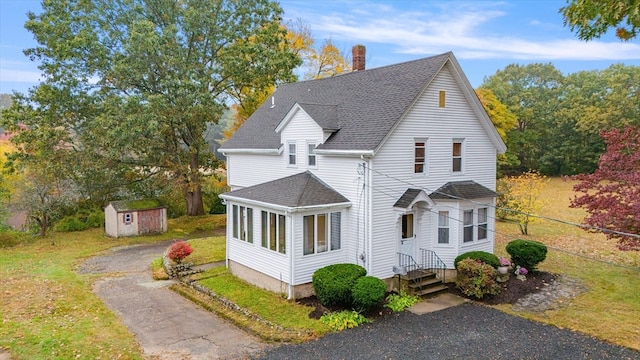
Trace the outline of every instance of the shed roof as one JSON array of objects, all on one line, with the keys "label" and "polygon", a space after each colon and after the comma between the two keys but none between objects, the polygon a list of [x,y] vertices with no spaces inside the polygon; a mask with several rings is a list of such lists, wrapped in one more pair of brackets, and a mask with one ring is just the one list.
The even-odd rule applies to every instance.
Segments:
[{"label": "shed roof", "polygon": [[121,212],[141,210],[146,210],[166,207],[161,204],[158,200],[150,199],[140,199],[136,200],[126,200],[112,201],[109,203],[117,212]]}]

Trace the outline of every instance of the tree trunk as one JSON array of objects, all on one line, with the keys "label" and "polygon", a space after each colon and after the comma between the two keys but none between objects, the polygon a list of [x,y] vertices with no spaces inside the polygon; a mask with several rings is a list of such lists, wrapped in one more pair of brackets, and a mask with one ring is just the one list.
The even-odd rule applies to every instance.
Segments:
[{"label": "tree trunk", "polygon": [[191,157],[189,174],[183,187],[183,195],[186,201],[187,209],[187,216],[197,216],[205,214],[204,209],[202,195],[202,189],[200,179],[201,179],[199,165],[198,152],[196,150],[190,154]]}]

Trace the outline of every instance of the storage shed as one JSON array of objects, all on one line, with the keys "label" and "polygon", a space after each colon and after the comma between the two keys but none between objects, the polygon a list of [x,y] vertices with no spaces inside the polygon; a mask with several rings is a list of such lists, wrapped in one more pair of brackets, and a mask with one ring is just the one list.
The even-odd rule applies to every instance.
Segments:
[{"label": "storage shed", "polygon": [[107,235],[116,238],[122,237],[156,233],[162,233],[167,231],[167,208],[155,200],[126,200],[122,201],[111,201],[105,208],[105,230]]}]

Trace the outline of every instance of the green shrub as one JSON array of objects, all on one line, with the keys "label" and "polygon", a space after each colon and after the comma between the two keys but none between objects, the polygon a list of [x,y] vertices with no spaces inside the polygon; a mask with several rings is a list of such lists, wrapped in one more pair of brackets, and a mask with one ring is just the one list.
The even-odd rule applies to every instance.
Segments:
[{"label": "green shrub", "polygon": [[82,231],[91,228],[96,228],[104,226],[104,212],[101,210],[96,210],[90,211],[84,210],[72,215],[66,216],[57,222],[55,226],[55,231],[65,232]]},{"label": "green shrub", "polygon": [[334,264],[322,268],[315,271],[312,277],[312,285],[317,298],[323,305],[328,307],[339,306],[352,306],[352,299],[351,290],[359,278],[366,275],[366,270],[361,266],[354,264]]},{"label": "green shrub", "polygon": [[543,244],[536,241],[518,239],[510,242],[506,245],[506,250],[509,254],[514,265],[523,267],[530,271],[536,269],[537,265],[546,259],[547,251],[547,247]]},{"label": "green shrub", "polygon": [[329,326],[333,331],[339,331],[359,326],[361,324],[367,323],[370,321],[368,319],[356,311],[348,310],[343,310],[345,311],[335,312],[323,315],[320,319],[321,322]]},{"label": "green shrub", "polygon": [[224,204],[223,203],[222,199],[217,196],[212,200],[211,207],[210,206],[209,214],[225,214],[226,212],[226,205]]},{"label": "green shrub", "polygon": [[416,296],[406,294],[404,291],[401,291],[400,294],[390,294],[386,299],[386,303],[384,306],[390,309],[395,312],[399,312],[415,304],[420,301],[420,298]]},{"label": "green shrub", "polygon": [[15,246],[23,241],[25,236],[17,231],[9,230],[3,230],[0,234],[0,248],[6,248]]},{"label": "green shrub", "polygon": [[370,276],[364,276],[357,279],[351,290],[351,293],[353,301],[353,305],[356,310],[360,312],[367,312],[376,308],[383,302],[387,287],[384,281],[376,277]]},{"label": "green shrub", "polygon": [[495,295],[500,293],[501,289],[494,279],[496,271],[493,267],[478,260],[469,258],[459,261],[457,268],[458,272],[457,276],[456,285],[465,295],[474,297],[481,299],[486,295]]},{"label": "green shrub", "polygon": [[495,255],[491,253],[483,251],[469,251],[471,252],[464,253],[456,257],[454,261],[454,267],[457,269],[459,262],[464,259],[471,258],[469,259],[479,260],[486,264],[490,265],[497,269],[500,265],[499,258]]}]

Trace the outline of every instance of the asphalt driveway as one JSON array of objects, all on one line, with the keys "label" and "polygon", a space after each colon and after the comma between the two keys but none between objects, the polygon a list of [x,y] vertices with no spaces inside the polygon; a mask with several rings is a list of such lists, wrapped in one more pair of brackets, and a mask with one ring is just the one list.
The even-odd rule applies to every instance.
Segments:
[{"label": "asphalt driveway", "polygon": [[364,359],[368,360],[381,359],[439,359],[563,359],[640,359],[640,352],[614,345],[565,329],[561,329],[509,315],[494,309],[471,303],[466,303],[461,305],[422,315],[417,315],[406,311],[354,329],[328,335],[318,340],[298,345],[289,345],[269,350],[254,357],[258,359],[298,360],[307,359]]}]

